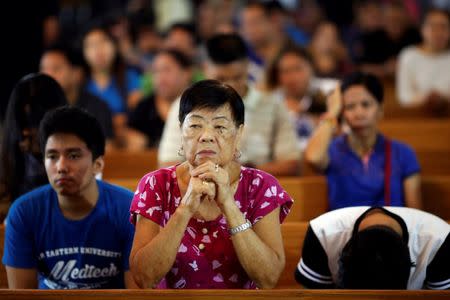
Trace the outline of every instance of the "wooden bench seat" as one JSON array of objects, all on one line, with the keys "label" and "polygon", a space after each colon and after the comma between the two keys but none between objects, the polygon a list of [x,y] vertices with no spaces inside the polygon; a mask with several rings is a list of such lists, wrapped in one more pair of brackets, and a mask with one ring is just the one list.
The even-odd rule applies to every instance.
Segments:
[{"label": "wooden bench seat", "polygon": [[399,300],[409,299],[420,300],[445,300],[450,298],[450,291],[430,291],[422,290],[418,291],[366,290],[314,290],[284,289],[282,290],[60,290],[56,291],[40,290],[0,290],[0,299],[5,300],[71,300],[75,299],[79,300],[90,299],[100,300],[115,299],[138,300],[183,300],[187,299],[208,300],[214,299],[219,300],[231,299],[236,300],[271,300],[275,299],[292,300]]}]

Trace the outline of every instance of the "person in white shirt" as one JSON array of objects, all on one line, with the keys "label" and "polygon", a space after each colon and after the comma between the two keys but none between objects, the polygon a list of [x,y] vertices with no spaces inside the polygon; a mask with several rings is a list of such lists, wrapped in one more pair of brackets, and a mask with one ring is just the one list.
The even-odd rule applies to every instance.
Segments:
[{"label": "person in white shirt", "polygon": [[[206,41],[207,59],[205,63],[205,74],[208,79],[216,79],[233,87],[244,100],[246,125],[237,156],[242,165],[258,168],[275,176],[283,176],[296,175],[299,169],[300,151],[296,143],[296,134],[290,121],[288,112],[284,104],[279,102],[271,95],[255,89],[248,84],[248,66],[247,49],[242,38],[236,34],[219,34]],[[163,132],[158,152],[158,159],[160,166],[168,166],[184,160],[183,150],[181,144],[180,125],[178,119],[179,99],[172,104]]]},{"label": "person in white shirt", "polygon": [[436,216],[416,209],[403,207],[375,207],[362,206],[344,208],[332,211],[322,215],[312,220],[307,231],[303,245],[302,255],[295,272],[295,278],[300,284],[308,288],[379,289],[450,289],[450,225]]},{"label": "person in white shirt", "polygon": [[450,99],[450,51],[449,47],[450,33],[450,18],[447,11],[436,9],[432,9],[427,12],[421,29],[423,41],[421,45],[411,46],[402,50],[399,57],[399,62],[397,76],[397,97],[401,105],[405,107],[418,107],[423,106],[437,112],[441,112],[443,108],[449,105]]}]

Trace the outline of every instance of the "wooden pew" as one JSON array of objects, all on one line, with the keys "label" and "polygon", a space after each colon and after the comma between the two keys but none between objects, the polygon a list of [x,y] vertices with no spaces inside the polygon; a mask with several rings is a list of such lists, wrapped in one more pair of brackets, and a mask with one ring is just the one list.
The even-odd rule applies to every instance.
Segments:
[{"label": "wooden pew", "polygon": [[380,123],[379,127],[380,131],[390,138],[399,140],[407,144],[417,151],[437,151],[437,152],[450,150],[450,120],[428,119],[417,119],[415,120],[385,120]]},{"label": "wooden pew", "polygon": [[[450,174],[450,121],[446,120],[432,119],[416,119],[406,120],[385,120],[380,123],[380,130],[389,137],[407,143],[415,150],[423,169],[423,174]],[[118,151],[112,151],[105,154],[105,166],[103,174],[103,178],[107,179],[114,178],[139,178],[151,171],[157,169],[157,149],[136,152]],[[314,174],[309,167],[303,164],[303,174],[309,175]]]},{"label": "wooden pew", "polygon": [[446,117],[450,116],[450,111],[448,108],[440,111],[438,115],[430,110],[425,106],[422,106],[411,108],[402,107],[397,99],[396,88],[396,84],[395,79],[388,79],[383,81],[384,91],[384,102],[383,106],[384,112],[384,118],[389,120],[394,119],[399,119],[403,118],[407,119],[418,118],[439,118]]},{"label": "wooden pew", "polygon": [[422,177],[422,196],[424,207],[422,208],[426,211],[436,215],[440,217],[445,220],[450,220],[450,176],[436,176],[428,177]]},{"label": "wooden pew", "polygon": [[283,290],[94,290],[60,290],[56,291],[40,290],[0,290],[0,299],[5,300],[27,300],[31,299],[38,300],[71,300],[75,299],[84,300],[92,299],[99,300],[116,299],[139,300],[176,300],[189,299],[208,300],[212,299],[221,300],[229,299],[240,300],[270,300],[275,299],[294,300],[394,300],[415,299],[440,300],[449,299],[450,295],[450,291],[432,291],[420,290],[416,291],[368,290],[315,290],[285,289]]},{"label": "wooden pew", "polygon": [[[279,182],[288,193],[295,201],[291,211],[286,220],[288,222],[295,222],[308,221],[318,216],[327,211],[328,204],[327,200],[328,194],[326,181],[323,176],[316,176],[312,177],[287,177],[279,178]],[[450,176],[422,176],[422,195],[424,206],[424,210],[434,214],[446,220],[450,220]],[[139,177],[135,179],[112,179],[108,181],[133,191],[135,190],[139,181]]]},{"label": "wooden pew", "polygon": [[450,150],[435,151],[421,150],[417,150],[416,153],[421,169],[421,174],[426,176],[431,175],[450,175]]},{"label": "wooden pew", "polygon": [[103,178],[107,179],[112,178],[131,178],[142,177],[147,173],[156,169],[157,169],[157,149],[153,149],[149,150],[136,152],[118,151],[112,151],[105,154],[105,166],[103,172]]},{"label": "wooden pew", "polygon": [[304,240],[309,223],[310,222],[286,222],[281,225],[282,234],[283,238],[283,243],[286,259],[285,268],[283,272],[280,277],[279,281],[276,287],[277,289],[294,288],[298,288],[302,287],[295,281],[294,272],[300,259]]},{"label": "wooden pew", "polygon": [[295,222],[308,221],[322,214],[328,210],[328,191],[326,181],[323,176],[316,176],[314,177],[288,177],[280,178],[279,181],[281,185],[294,200],[294,203],[290,212],[286,219],[286,222]]},{"label": "wooden pew", "polygon": [[[285,221],[307,221],[327,211],[327,187],[325,177],[312,177],[310,178],[281,178],[280,183],[293,198],[295,202],[290,213]],[[450,176],[424,176],[422,179],[421,189],[422,187],[423,210],[436,215],[445,220],[450,220]]]}]

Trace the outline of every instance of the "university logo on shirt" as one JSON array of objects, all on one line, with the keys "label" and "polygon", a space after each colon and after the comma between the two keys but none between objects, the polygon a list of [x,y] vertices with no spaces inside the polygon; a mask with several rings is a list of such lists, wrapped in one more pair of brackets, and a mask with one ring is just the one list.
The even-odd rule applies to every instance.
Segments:
[{"label": "university logo on shirt", "polygon": [[[49,274],[43,275],[46,277],[43,281],[46,286],[51,289],[87,289],[104,288],[112,280],[122,272],[117,264],[122,255],[121,253],[97,248],[83,247],[70,247],[68,248],[60,248],[46,251],[41,253],[39,257],[40,261],[45,260],[49,270]],[[77,254],[78,260],[72,257]],[[57,257],[56,261],[52,260]]]}]

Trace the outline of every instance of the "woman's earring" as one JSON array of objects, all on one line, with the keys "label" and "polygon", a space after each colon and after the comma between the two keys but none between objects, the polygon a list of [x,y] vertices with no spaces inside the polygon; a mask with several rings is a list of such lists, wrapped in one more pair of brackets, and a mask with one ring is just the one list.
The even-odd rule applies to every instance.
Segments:
[{"label": "woman's earring", "polygon": [[234,158],[237,160],[242,156],[242,152],[240,150],[236,150],[234,154]]},{"label": "woman's earring", "polygon": [[183,146],[181,146],[177,153],[179,157],[180,156],[183,157],[184,155],[184,151]]}]

